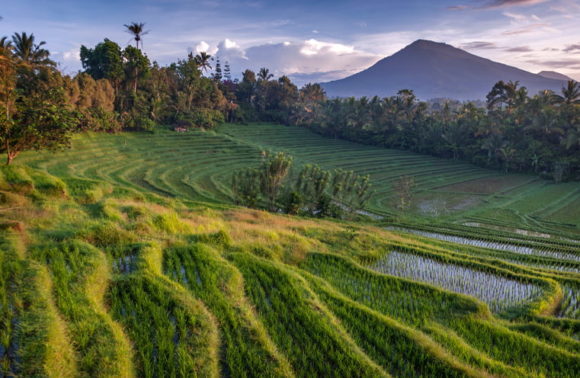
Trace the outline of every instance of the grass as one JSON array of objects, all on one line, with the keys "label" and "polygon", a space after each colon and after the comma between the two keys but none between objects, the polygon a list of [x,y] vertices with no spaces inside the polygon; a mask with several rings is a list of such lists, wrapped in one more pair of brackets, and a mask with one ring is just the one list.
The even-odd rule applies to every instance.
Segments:
[{"label": "grass", "polygon": [[541,288],[533,284],[520,282],[492,274],[452,264],[441,263],[432,259],[416,255],[394,251],[390,253],[387,257],[376,262],[371,268],[379,272],[407,278],[417,281],[429,283],[453,291],[475,297],[488,304],[491,310],[495,312],[500,312],[529,301],[534,301],[541,293]]},{"label": "grass", "polygon": [[[239,125],[226,124],[218,128],[218,132],[196,132],[183,134],[166,132],[154,134],[93,135],[76,137],[72,150],[56,154],[25,154],[21,159],[31,166],[44,169],[57,176],[69,179],[97,180],[129,187],[144,192],[213,203],[232,203],[232,194],[229,186],[232,172],[236,169],[259,164],[262,150],[283,150],[294,156],[297,164],[314,163],[328,169],[336,168],[351,169],[361,174],[371,174],[375,192],[369,202],[368,210],[381,215],[392,215],[393,184],[400,175],[414,176],[417,183],[414,208],[417,215],[431,215],[445,218],[451,221],[474,219],[494,224],[499,221],[512,226],[520,226],[550,232],[580,233],[580,221],[577,214],[566,209],[580,199],[580,187],[578,183],[556,185],[525,175],[507,175],[461,163],[400,151],[360,145],[349,142],[324,138],[305,129],[265,124]],[[84,193],[87,200],[100,194],[101,188]]]},{"label": "grass", "polygon": [[[3,376],[213,376],[379,376],[426,377],[439,376],[572,377],[580,368],[580,313],[578,309],[580,290],[580,243],[575,233],[577,214],[567,208],[578,201],[578,184],[555,185],[523,175],[502,175],[463,164],[397,151],[362,146],[338,140],[328,140],[301,129],[270,125],[225,125],[215,132],[101,135],[77,136],[72,150],[56,154],[26,153],[21,164],[0,168],[0,367]],[[294,217],[232,206],[229,179],[233,169],[258,163],[262,148],[288,151],[300,162],[315,162],[326,168],[342,167],[373,175],[377,188],[368,210],[388,216],[382,220],[354,222]],[[417,175],[418,197],[430,201],[448,197],[453,208],[465,199],[477,198],[477,203],[453,210],[436,218],[401,217],[390,208],[392,182],[401,174]]]},{"label": "grass", "polygon": [[250,375],[267,376],[292,376],[293,374],[289,364],[270,339],[263,325],[257,318],[255,313],[244,296],[244,284],[242,274],[214,250],[204,244],[198,244],[192,247],[173,248],[166,252],[166,257],[164,262],[166,274],[174,281],[179,282],[190,290],[196,298],[204,302],[220,323],[220,338],[222,342],[221,361],[220,365],[222,374],[228,376],[246,376]]},{"label": "grass", "polygon": [[107,312],[103,309],[102,299],[109,276],[105,256],[92,246],[79,242],[71,242],[53,246],[49,245],[36,248],[31,251],[35,260],[46,265],[49,269],[53,285],[53,291],[57,308],[69,325],[69,331],[75,341],[74,347],[78,357],[78,369],[81,374],[108,376],[132,376],[133,372],[129,344],[122,331],[112,320]]}]

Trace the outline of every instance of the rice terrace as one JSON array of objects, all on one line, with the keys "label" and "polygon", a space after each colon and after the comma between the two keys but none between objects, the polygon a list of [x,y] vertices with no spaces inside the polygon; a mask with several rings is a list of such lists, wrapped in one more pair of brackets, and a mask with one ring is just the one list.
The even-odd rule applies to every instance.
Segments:
[{"label": "rice terrace", "polygon": [[[80,5],[24,0],[3,6],[0,24],[0,152],[7,159],[0,166],[0,377],[580,377],[580,95],[578,47],[580,8],[570,1],[479,1],[438,4],[420,0],[411,9],[402,2],[371,2],[358,6],[340,1],[323,10],[311,2],[202,3],[119,1],[114,15],[101,13],[108,0]],[[420,39],[435,33],[450,44]],[[125,24],[128,14],[148,21]],[[431,21],[433,14],[451,30]],[[385,45],[379,51],[366,40]]]}]

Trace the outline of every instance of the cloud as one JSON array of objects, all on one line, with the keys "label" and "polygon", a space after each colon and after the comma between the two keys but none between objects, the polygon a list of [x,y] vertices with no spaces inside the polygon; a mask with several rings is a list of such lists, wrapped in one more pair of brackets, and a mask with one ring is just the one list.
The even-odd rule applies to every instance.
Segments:
[{"label": "cloud", "polygon": [[210,48],[210,45],[206,42],[205,41],[201,41],[194,47],[193,51],[194,51],[197,53],[205,52],[209,52]]},{"label": "cloud", "polygon": [[563,60],[528,60],[529,63],[551,67],[556,68],[573,68],[579,64],[579,61],[577,60],[561,59]]},{"label": "cloud", "polygon": [[525,15],[508,12],[503,12],[503,15],[516,21],[526,21],[528,18],[529,17]]},{"label": "cloud", "polygon": [[523,27],[505,31],[501,34],[506,35],[517,35],[531,33],[541,29],[545,29],[554,30],[549,27],[550,25],[546,23],[533,23],[535,24],[530,24]]},{"label": "cloud", "polygon": [[472,8],[466,5],[462,5],[460,4],[458,5],[448,6],[447,9],[449,10],[456,11],[460,11]]},{"label": "cloud", "polygon": [[465,49],[494,49],[498,48],[496,44],[491,42],[479,41],[475,41],[471,42],[465,43],[459,46],[460,48]]},{"label": "cloud", "polygon": [[315,39],[309,39],[303,43],[300,53],[303,55],[309,56],[329,53],[338,55],[349,54],[354,53],[354,47],[336,43],[323,42]]},{"label": "cloud", "polygon": [[62,57],[64,61],[73,62],[80,62],[80,48],[73,48],[73,49],[66,51],[62,53]]},{"label": "cloud", "polygon": [[517,47],[507,48],[506,47],[505,51],[510,52],[530,52],[535,51],[528,46],[515,46]]},{"label": "cloud", "polygon": [[234,60],[246,60],[248,59],[243,48],[236,42],[227,38],[226,39],[218,43],[217,48],[216,55],[220,57],[220,59],[227,60],[227,61]]},{"label": "cloud", "polygon": [[472,9],[482,10],[500,8],[507,8],[521,6],[529,6],[549,1],[551,0],[478,0],[479,5],[468,5],[460,4],[447,7],[448,10],[458,11]]},{"label": "cloud", "polygon": [[504,8],[518,6],[528,6],[546,2],[550,0],[488,0],[480,7],[483,9],[500,8]]},{"label": "cloud", "polygon": [[567,46],[561,51],[567,52],[580,51],[580,44],[572,44]]},{"label": "cloud", "polygon": [[218,43],[216,56],[219,56],[220,60],[229,62],[235,77],[239,77],[241,72],[246,69],[258,70],[262,67],[267,67],[275,76],[288,75],[299,85],[309,82],[318,82],[338,79],[355,73],[369,66],[380,58],[376,55],[358,50],[349,45],[313,39],[256,45],[243,48],[233,40],[227,39]]}]

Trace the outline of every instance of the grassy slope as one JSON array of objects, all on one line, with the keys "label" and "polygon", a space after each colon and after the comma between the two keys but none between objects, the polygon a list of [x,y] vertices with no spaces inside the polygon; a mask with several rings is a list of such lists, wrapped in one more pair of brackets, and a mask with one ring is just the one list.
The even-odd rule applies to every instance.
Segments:
[{"label": "grassy slope", "polygon": [[[550,260],[444,241],[352,223],[304,219],[224,206],[195,204],[191,198],[217,202],[228,199],[225,178],[232,158],[242,149],[250,150],[248,162],[255,148],[219,135],[151,136],[129,135],[78,139],[87,150],[74,149],[50,161],[32,153],[25,158],[29,164],[51,171],[55,176],[23,165],[0,169],[0,305],[0,368],[5,374],[62,376],[95,375],[157,376],[166,371],[176,376],[246,376],[259,370],[263,376],[573,376],[580,368],[580,320],[554,317],[563,296],[571,304],[577,297],[562,288],[580,288],[580,275],[558,269],[575,267],[574,262],[562,263]],[[486,305],[473,298],[401,278],[377,273],[365,268],[395,249],[541,287],[541,296],[504,314],[492,314]],[[580,255],[576,244],[482,231],[472,238],[509,237],[512,242]],[[203,143],[224,160],[216,167],[208,164],[215,156],[199,162]],[[152,147],[168,150],[161,156]],[[114,155],[116,161],[104,163]]]},{"label": "grassy slope", "polygon": [[368,209],[378,214],[391,214],[392,184],[401,175],[413,175],[417,183],[414,210],[418,215],[436,216],[447,221],[470,221],[484,224],[558,232],[580,233],[580,214],[574,205],[580,201],[580,183],[570,183],[555,185],[528,175],[508,175],[462,163],[401,151],[385,149],[325,138],[300,128],[263,124],[246,125],[222,125],[217,132],[194,132],[186,134],[166,132],[158,134],[86,135],[75,139],[72,150],[57,154],[47,153],[33,153],[24,155],[21,159],[30,165],[60,176],[97,179],[167,196],[217,203],[231,202],[230,181],[232,171],[237,168],[258,164],[263,149],[284,150],[295,156],[297,163],[316,163],[326,168],[342,168],[370,174],[373,180],[375,193],[369,202]]}]

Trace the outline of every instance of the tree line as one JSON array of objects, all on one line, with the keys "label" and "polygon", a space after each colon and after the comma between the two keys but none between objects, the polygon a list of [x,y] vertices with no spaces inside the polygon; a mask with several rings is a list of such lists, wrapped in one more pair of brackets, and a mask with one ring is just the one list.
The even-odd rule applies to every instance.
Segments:
[{"label": "tree line", "polygon": [[134,36],[135,46],[122,47],[108,38],[91,48],[82,45],[80,53],[83,70],[72,76],[63,74],[51,58],[44,41],[38,42],[33,34],[18,33],[0,40],[0,152],[6,155],[8,165],[23,151],[35,149],[59,149],[69,145],[72,133],[82,131],[117,132],[122,130],[151,131],[160,125],[177,125],[183,127],[211,128],[223,122],[225,118],[236,106],[232,100],[225,97],[219,81],[201,74],[210,68],[210,56],[205,53],[194,55],[190,53],[183,59],[164,67],[150,61],[141,49],[145,32],[143,23],[132,23],[124,27]]},{"label": "tree line", "polygon": [[286,75],[275,80],[267,69],[263,68],[256,74],[246,69],[240,82],[233,83],[236,104],[235,121],[242,122],[260,121],[302,126],[328,137],[344,139],[360,143],[400,149],[451,159],[467,161],[480,166],[511,172],[523,172],[534,173],[557,182],[569,180],[580,180],[580,83],[570,80],[560,93],[546,90],[532,96],[517,82],[498,81],[490,90],[482,107],[479,102],[460,102],[452,100],[418,101],[412,90],[403,89],[394,96],[383,98],[328,98],[320,84],[307,84],[299,89]]}]

